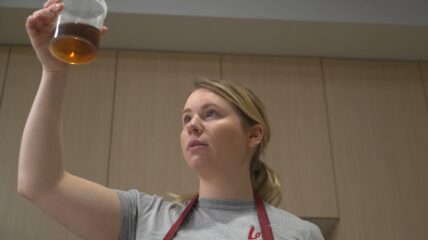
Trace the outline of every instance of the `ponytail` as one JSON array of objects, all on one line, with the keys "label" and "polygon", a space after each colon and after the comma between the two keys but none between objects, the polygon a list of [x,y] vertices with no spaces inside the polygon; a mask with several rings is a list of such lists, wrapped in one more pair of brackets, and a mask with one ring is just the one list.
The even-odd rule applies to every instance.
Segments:
[{"label": "ponytail", "polygon": [[251,162],[250,169],[250,174],[253,190],[265,201],[272,205],[277,207],[281,202],[282,198],[279,179],[277,175],[272,168],[271,168],[265,163],[260,160],[258,155],[259,151],[256,152]]}]

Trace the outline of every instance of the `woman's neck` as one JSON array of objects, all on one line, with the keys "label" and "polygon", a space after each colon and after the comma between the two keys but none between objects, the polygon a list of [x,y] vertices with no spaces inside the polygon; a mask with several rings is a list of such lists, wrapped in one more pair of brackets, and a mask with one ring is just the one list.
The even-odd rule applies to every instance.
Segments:
[{"label": "woman's neck", "polygon": [[210,199],[231,200],[249,200],[253,199],[253,192],[250,178],[249,173],[239,174],[235,173],[230,176],[224,176],[224,175],[214,178],[215,177],[208,178],[210,179],[200,177],[199,193],[199,197],[204,198]]}]

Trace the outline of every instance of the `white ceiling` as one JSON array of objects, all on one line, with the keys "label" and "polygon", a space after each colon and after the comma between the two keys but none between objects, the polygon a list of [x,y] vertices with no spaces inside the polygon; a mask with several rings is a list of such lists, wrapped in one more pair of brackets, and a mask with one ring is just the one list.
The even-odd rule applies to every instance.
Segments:
[{"label": "white ceiling", "polygon": [[[306,56],[428,60],[428,0],[422,0],[293,0],[142,0],[123,0],[119,1],[107,0],[109,8],[106,24],[110,27],[110,31],[102,42],[102,47],[128,49],[237,53]],[[0,44],[29,44],[23,24],[27,15],[43,4],[41,0],[0,0],[0,32],[9,34],[0,34]]]},{"label": "white ceiling", "polygon": [[[209,17],[263,19],[310,21],[345,22],[352,23],[367,23],[390,24],[428,26],[428,0],[422,0],[308,0],[199,0],[106,0],[110,12],[122,13],[152,14]],[[0,7],[37,8],[43,4],[44,0],[0,0]]]}]

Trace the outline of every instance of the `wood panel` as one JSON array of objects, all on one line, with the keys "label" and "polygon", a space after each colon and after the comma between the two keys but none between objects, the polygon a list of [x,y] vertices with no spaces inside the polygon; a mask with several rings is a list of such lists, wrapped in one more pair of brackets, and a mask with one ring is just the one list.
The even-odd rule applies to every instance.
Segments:
[{"label": "wood panel", "polygon": [[332,233],[331,239],[364,239],[368,240],[387,239],[428,239],[426,224],[428,220],[428,190],[426,186],[428,179],[426,172],[428,168],[428,117],[417,63],[401,62],[335,60],[324,60],[324,66],[328,112],[330,120],[338,199],[340,212],[340,221]]},{"label": "wood panel", "polygon": [[271,142],[267,149],[265,160],[276,170],[280,177],[283,197],[281,207],[301,217],[310,218],[334,218],[338,217],[329,140],[327,119],[323,89],[320,59],[308,58],[261,57],[227,55],[223,57],[223,79],[241,83],[254,91],[261,99],[265,106],[271,126],[272,135]]},{"label": "wood panel", "polygon": [[428,62],[424,62],[420,63],[420,65],[421,70],[422,78],[423,83],[425,92],[425,96],[427,107],[427,111],[428,109]]},{"label": "wood panel", "polygon": [[1,46],[0,47],[0,109],[1,111],[2,95],[3,91],[2,91],[4,83],[4,81],[6,70],[9,53],[9,47]]},{"label": "wood panel", "polygon": [[[41,75],[41,67],[36,58],[32,49],[16,47],[12,48],[4,92],[3,105],[0,115],[0,159],[1,163],[0,174],[0,204],[4,207],[0,207],[0,232],[3,239],[78,239],[24,199],[16,194],[17,182],[17,165],[20,141],[27,116],[35,96]],[[101,51],[96,61],[91,64],[83,66],[74,66],[70,72],[67,84],[64,113],[64,123],[65,163],[67,171],[102,184],[106,184],[113,99],[114,79],[115,53],[111,51]]]},{"label": "wood panel", "polygon": [[195,79],[202,76],[213,78],[219,78],[219,55],[174,53],[136,52],[124,52],[119,53],[114,121],[110,173],[110,186],[114,188],[125,189],[135,188],[153,194],[165,195],[166,192],[185,193],[192,193],[198,190],[198,180],[195,174],[187,167],[181,152],[179,137],[181,129],[181,113],[186,97],[190,92]]}]

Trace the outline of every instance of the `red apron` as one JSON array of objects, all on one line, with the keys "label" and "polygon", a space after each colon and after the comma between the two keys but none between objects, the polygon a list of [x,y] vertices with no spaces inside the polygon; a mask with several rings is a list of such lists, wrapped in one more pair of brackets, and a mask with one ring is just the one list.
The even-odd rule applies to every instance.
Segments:
[{"label": "red apron", "polygon": [[[274,240],[272,231],[267,213],[263,202],[259,196],[255,193],[254,194],[254,199],[256,204],[258,217],[261,228],[263,240]],[[196,196],[192,198],[192,199],[168,232],[167,233],[163,239],[164,240],[172,240],[178,231],[180,227],[180,226],[184,220],[188,215],[195,205],[197,201],[199,196],[197,194]]]}]

